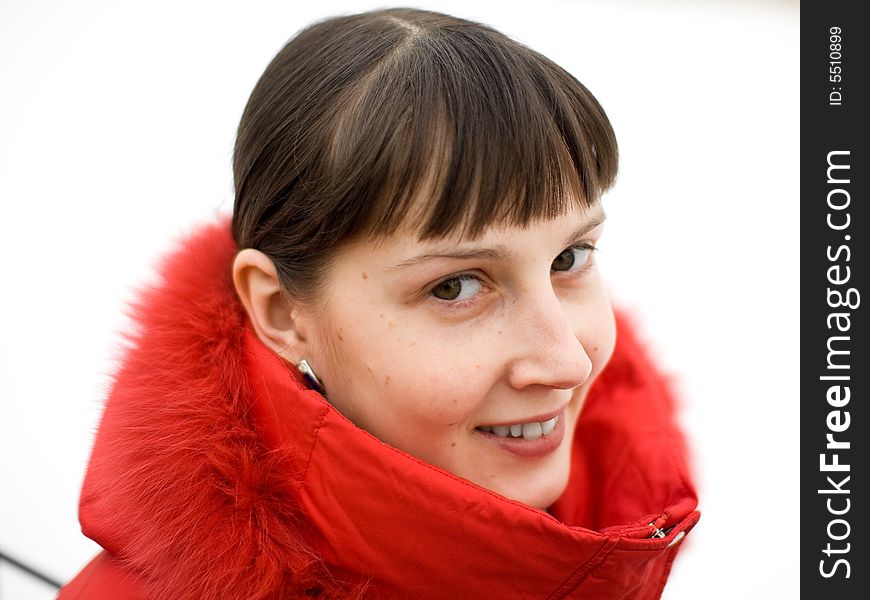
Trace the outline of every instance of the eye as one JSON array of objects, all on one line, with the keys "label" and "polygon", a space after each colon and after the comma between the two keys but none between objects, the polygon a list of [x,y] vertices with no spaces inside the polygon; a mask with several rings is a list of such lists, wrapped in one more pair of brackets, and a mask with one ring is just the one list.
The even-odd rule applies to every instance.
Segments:
[{"label": "eye", "polygon": [[589,244],[579,244],[561,252],[553,261],[551,265],[551,271],[577,271],[583,269],[589,262],[595,248]]},{"label": "eye", "polygon": [[467,299],[479,293],[482,289],[482,284],[480,280],[474,277],[468,275],[464,275],[443,281],[433,287],[430,293],[438,299],[448,301],[459,301]]}]

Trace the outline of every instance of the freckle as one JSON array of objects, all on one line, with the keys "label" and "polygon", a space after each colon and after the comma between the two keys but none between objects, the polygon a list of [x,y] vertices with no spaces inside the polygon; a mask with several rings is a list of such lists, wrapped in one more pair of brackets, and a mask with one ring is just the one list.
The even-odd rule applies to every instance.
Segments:
[{"label": "freckle", "polygon": [[481,365],[477,364],[475,365],[474,365],[477,370],[481,369]]},{"label": "freckle", "polygon": [[412,341],[411,344],[411,346],[415,346],[416,344],[416,342]]},{"label": "freckle", "polygon": [[384,318],[384,316],[382,312],[379,316],[380,318]]},{"label": "freckle", "polygon": [[372,368],[369,366],[366,367],[367,371],[372,372]]},{"label": "freckle", "polygon": [[388,327],[392,327],[394,324],[393,320],[388,322]]},{"label": "freckle", "polygon": [[451,447],[455,447],[456,445],[456,444],[454,441],[452,444],[451,442]]},{"label": "freckle", "polygon": [[384,385],[389,385],[390,381],[390,376],[386,374],[384,382],[386,384]]},{"label": "freckle", "polygon": [[500,334],[501,336],[502,332],[500,329],[497,333],[498,333],[499,336]]},{"label": "freckle", "polygon": [[368,279],[368,273],[366,272],[362,272],[362,279]]},{"label": "freckle", "polygon": [[593,352],[597,352],[599,349],[598,345],[593,348]]}]

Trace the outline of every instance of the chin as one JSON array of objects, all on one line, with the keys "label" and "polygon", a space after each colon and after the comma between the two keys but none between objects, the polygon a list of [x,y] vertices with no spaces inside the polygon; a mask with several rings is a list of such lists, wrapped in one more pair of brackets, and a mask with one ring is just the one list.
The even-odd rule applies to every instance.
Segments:
[{"label": "chin", "polygon": [[527,499],[524,503],[535,508],[545,511],[556,502],[566,489],[568,481],[567,472],[566,476],[545,489],[539,490],[533,495]]},{"label": "chin", "polygon": [[547,510],[564,492],[568,484],[570,463],[566,460],[562,460],[557,464],[530,474],[521,481],[514,480],[500,489],[493,490],[508,498],[541,510]]}]

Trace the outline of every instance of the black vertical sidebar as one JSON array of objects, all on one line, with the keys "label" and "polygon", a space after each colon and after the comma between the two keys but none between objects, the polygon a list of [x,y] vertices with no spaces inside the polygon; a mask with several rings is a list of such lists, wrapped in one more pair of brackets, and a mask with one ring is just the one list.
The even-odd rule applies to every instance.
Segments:
[{"label": "black vertical sidebar", "polygon": [[[801,395],[800,399],[801,457],[801,522],[793,525],[801,530],[800,569],[802,597],[841,600],[870,598],[870,532],[868,528],[870,473],[867,466],[870,455],[870,352],[870,331],[867,324],[870,305],[868,242],[870,235],[868,140],[870,102],[866,91],[870,65],[867,50],[870,22],[858,14],[862,3],[835,1],[802,4],[801,11],[801,149],[800,153],[801,267]],[[770,551],[778,552],[775,538]]]}]

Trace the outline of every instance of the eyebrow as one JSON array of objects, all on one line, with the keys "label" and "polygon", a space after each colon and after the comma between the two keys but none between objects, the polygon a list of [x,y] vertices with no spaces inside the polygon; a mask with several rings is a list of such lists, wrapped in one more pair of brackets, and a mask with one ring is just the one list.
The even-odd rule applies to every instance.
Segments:
[{"label": "eyebrow", "polygon": [[[404,259],[388,267],[389,270],[395,270],[414,265],[426,260],[437,258],[457,259],[461,260],[476,259],[486,259],[503,262],[509,261],[514,254],[503,245],[497,245],[492,247],[470,248],[451,251],[437,249],[432,252]],[[565,243],[566,247],[575,243],[583,236],[603,223],[606,219],[606,215],[603,211],[599,211],[589,219],[576,228],[568,237]]]}]

